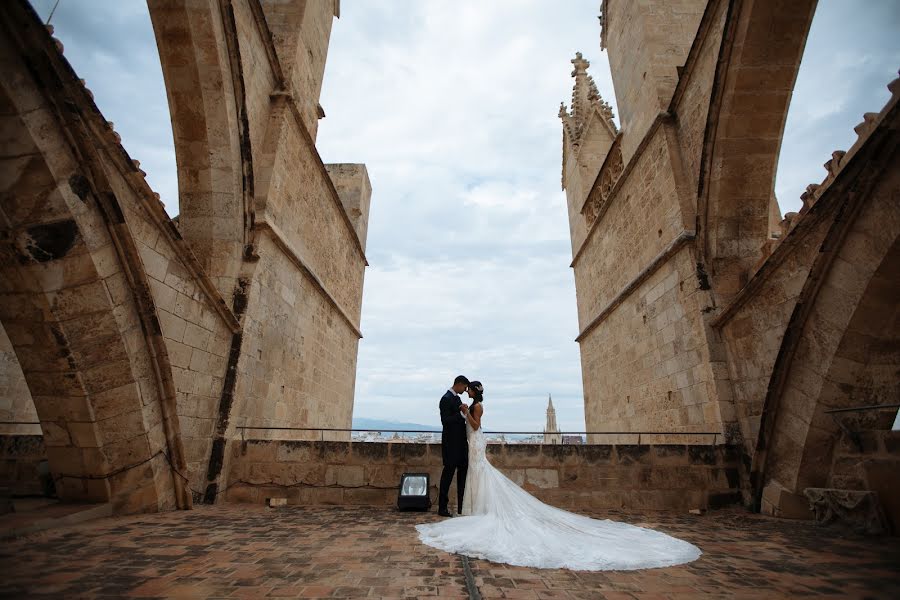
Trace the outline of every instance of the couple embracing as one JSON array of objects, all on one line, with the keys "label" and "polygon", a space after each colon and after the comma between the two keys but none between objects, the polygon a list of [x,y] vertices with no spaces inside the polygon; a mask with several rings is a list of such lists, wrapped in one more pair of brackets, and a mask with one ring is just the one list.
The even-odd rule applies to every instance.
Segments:
[{"label": "couple embracing", "polygon": [[[702,554],[696,546],[657,531],[610,520],[599,520],[561,510],[543,503],[502,474],[486,459],[486,442],[482,428],[484,386],[459,375],[440,401],[443,469],[439,491],[439,515],[449,518],[449,489],[455,473],[457,480],[457,511],[461,517],[416,526],[421,542],[444,551],[518,566],[580,570],[629,570],[669,566],[692,561]],[[465,391],[472,402],[467,406],[459,396]]]},{"label": "couple embracing", "polygon": [[[441,440],[443,467],[439,489],[438,514],[445,517],[451,517],[448,507],[450,486],[455,472],[457,481],[457,514],[463,514],[469,461],[469,429],[480,430],[480,417],[483,413],[483,385],[477,381],[470,382],[464,375],[456,376],[453,385],[440,400],[439,407],[442,426],[442,436]],[[460,396],[465,391],[472,401],[471,406],[464,404]]]}]

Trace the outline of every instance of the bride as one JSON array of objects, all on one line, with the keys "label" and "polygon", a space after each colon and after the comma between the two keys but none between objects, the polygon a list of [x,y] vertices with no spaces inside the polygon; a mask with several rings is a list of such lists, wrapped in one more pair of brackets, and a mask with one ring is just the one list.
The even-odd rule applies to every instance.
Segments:
[{"label": "bride", "polygon": [[445,551],[517,566],[544,568],[563,568],[586,571],[609,570],[629,570],[670,566],[697,560],[701,552],[696,546],[656,531],[614,521],[593,519],[558,509],[540,502],[506,477],[488,462],[485,455],[486,442],[481,425],[483,412],[483,385],[473,380],[466,391],[473,403],[460,408],[466,416],[469,448],[469,467],[463,503],[463,517],[417,526],[420,539],[425,544]]}]

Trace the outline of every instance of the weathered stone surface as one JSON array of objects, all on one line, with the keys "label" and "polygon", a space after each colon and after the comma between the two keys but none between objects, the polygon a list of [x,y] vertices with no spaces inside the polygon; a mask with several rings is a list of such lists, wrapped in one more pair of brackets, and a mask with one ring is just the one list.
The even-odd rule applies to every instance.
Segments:
[{"label": "weathered stone surface", "polygon": [[803,495],[792,493],[776,482],[771,482],[763,489],[760,512],[774,516],[797,519],[811,519],[815,516],[811,511],[808,501]]},{"label": "weathered stone surface", "polygon": [[[740,501],[737,454],[731,452],[732,462],[724,460],[728,447],[711,447],[714,461],[693,461],[683,445],[675,452],[669,447],[572,445],[561,451],[562,446],[490,444],[490,460],[506,476],[545,502],[567,508],[641,508],[657,510],[684,510],[707,507],[713,502],[720,506]],[[424,472],[430,475],[432,501],[436,501],[442,461],[439,445],[397,442],[379,443],[253,440],[246,443],[247,451],[232,456],[228,478],[234,485],[225,494],[227,500],[235,502],[264,502],[266,484],[275,483],[292,492],[286,495],[289,504],[394,504],[401,475],[406,472]],[[649,457],[667,454],[665,465],[654,464]],[[455,486],[451,486],[451,503],[455,501]],[[494,462],[493,457],[501,457],[503,462]]]},{"label": "weathered stone surface", "polygon": [[823,524],[828,524],[836,521],[849,526],[863,533],[872,534],[882,534],[888,530],[887,523],[876,493],[867,491],[858,491],[818,488],[807,488],[804,492],[810,503],[810,507],[814,511],[816,521]]},{"label": "weathered stone surface", "polygon": [[[602,101],[586,73],[588,62],[576,55],[572,110],[561,109],[563,178],[573,249],[587,430],[595,431],[588,442],[600,443],[633,431],[646,443],[657,443],[652,432],[709,432],[744,445],[740,456],[753,504],[772,514],[806,516],[802,489],[828,485],[866,489],[866,459],[881,455],[880,434],[897,411],[830,414],[827,410],[892,403],[900,396],[900,333],[895,316],[900,283],[900,224],[897,127],[900,84],[890,82],[891,100],[877,113],[868,113],[856,131],[860,138],[847,151],[826,149],[825,180],[806,187],[802,210],[783,219],[772,190],[791,94],[816,2],[732,4],[723,0],[620,2],[603,2],[601,46],[607,48],[620,121],[609,136],[578,121],[577,115],[601,115]],[[699,446],[688,446],[692,464],[714,465],[717,458]],[[659,449],[651,461],[660,468],[679,461],[675,450]],[[842,427],[856,431],[853,451],[841,445]],[[685,439],[678,443],[701,444],[708,441]]]},{"label": "weathered stone surface", "polygon": [[[4,4],[2,19],[20,34],[4,40],[0,52],[7,83],[0,91],[5,152],[2,158],[4,210],[15,241],[0,273],[0,418],[44,421],[48,445],[80,458],[88,448],[100,448],[104,461],[68,460],[57,450],[49,456],[52,471],[86,480],[61,486],[62,495],[73,500],[103,495],[97,477],[126,471],[166,454],[175,471],[143,480],[120,476],[112,491],[121,510],[159,510],[174,503],[187,508],[192,494],[215,498],[234,455],[225,446],[239,436],[234,425],[345,428],[351,424],[370,188],[364,165],[335,165],[329,174],[314,145],[322,77],[336,3],[299,3],[287,12],[269,2],[209,5],[157,0],[149,3],[171,109],[179,183],[178,222],[171,220],[132,159],[46,31],[24,4]],[[258,447],[244,448],[257,459]]]}]

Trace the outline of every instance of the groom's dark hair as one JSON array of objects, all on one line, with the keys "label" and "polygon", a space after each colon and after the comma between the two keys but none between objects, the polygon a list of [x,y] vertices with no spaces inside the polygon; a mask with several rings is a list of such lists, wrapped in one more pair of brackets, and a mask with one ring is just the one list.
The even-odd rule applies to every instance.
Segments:
[{"label": "groom's dark hair", "polygon": [[462,384],[468,386],[469,382],[469,380],[464,376],[460,375],[456,377],[454,381],[454,385]]}]

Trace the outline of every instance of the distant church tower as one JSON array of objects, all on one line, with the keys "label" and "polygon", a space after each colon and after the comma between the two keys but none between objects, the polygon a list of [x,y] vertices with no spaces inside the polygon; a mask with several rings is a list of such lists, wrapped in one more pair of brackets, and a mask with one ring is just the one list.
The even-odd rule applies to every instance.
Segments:
[{"label": "distant church tower", "polygon": [[552,395],[549,396],[548,407],[546,413],[546,425],[544,431],[544,444],[561,444],[561,436],[558,429],[556,419],[555,410],[552,403]]}]

